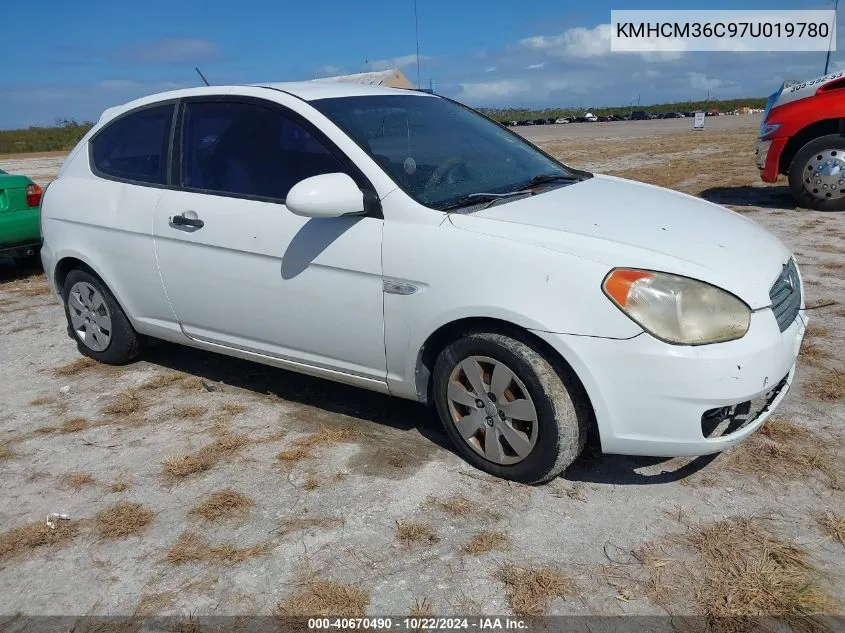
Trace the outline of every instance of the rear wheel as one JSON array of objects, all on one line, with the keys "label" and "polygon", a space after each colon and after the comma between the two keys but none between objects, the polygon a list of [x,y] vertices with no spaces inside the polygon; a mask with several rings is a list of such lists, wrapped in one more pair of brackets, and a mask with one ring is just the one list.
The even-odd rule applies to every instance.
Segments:
[{"label": "rear wheel", "polygon": [[463,457],[474,466],[496,476],[526,483],[540,483],[554,478],[575,460],[583,449],[587,433],[587,418],[582,407],[576,407],[575,395],[549,361],[525,342],[501,334],[473,333],[455,341],[440,353],[434,367],[433,398],[446,431]]},{"label": "rear wheel", "polygon": [[790,188],[801,206],[822,211],[845,211],[845,135],[833,134],[816,138],[805,145],[796,153],[789,167],[788,175]]},{"label": "rear wheel", "polygon": [[34,249],[34,252],[13,257],[13,261],[17,266],[28,269],[34,269],[40,267],[41,265],[40,253],[38,249]]},{"label": "rear wheel", "polygon": [[110,364],[125,364],[140,355],[142,344],[141,339],[128,320],[125,314],[107,287],[99,278],[84,270],[74,269],[68,274],[63,287],[64,306],[70,331],[81,353],[103,363]]}]

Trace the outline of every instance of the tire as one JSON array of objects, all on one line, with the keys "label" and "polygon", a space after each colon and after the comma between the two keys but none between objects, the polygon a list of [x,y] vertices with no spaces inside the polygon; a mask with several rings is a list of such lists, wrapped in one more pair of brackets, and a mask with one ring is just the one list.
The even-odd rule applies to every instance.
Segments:
[{"label": "tire", "polygon": [[[113,365],[119,365],[127,363],[138,357],[142,350],[142,339],[134,329],[107,286],[97,277],[86,270],[74,269],[68,273],[63,288],[64,307],[70,333],[82,354],[102,363]],[[79,309],[87,309],[82,313]]]},{"label": "tire", "polygon": [[41,259],[39,250],[36,250],[33,254],[24,256],[14,257],[13,260],[16,265],[22,268],[29,269],[41,268]]},{"label": "tire", "polygon": [[[800,206],[821,211],[845,211],[845,135],[832,134],[819,137],[805,144],[795,155],[788,170],[789,185]],[[815,171],[823,161],[832,161],[827,169],[834,169],[839,173],[818,175]],[[836,189],[824,190],[825,185]]]},{"label": "tire", "polygon": [[[497,477],[530,484],[546,482],[557,476],[578,457],[585,445],[590,417],[575,385],[578,380],[573,377],[564,378],[542,354],[524,342],[502,334],[488,333],[471,333],[455,341],[442,350],[435,363],[432,385],[432,398],[445,429],[460,454],[472,465]],[[479,390],[472,387],[470,375],[477,366],[484,389],[501,392],[490,400],[488,393],[472,401]],[[502,372],[502,379],[494,378],[503,366],[512,373],[513,378]],[[478,430],[468,439],[463,438],[477,426]],[[498,443],[487,442],[492,436]],[[533,409],[524,403],[529,399]],[[513,405],[517,400],[521,406]]]}]

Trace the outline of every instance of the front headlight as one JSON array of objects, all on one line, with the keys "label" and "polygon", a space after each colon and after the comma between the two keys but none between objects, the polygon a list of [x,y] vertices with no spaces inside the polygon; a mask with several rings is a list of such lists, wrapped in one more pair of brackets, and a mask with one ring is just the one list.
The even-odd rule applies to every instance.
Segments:
[{"label": "front headlight", "polygon": [[614,269],[607,276],[602,285],[604,292],[625,314],[654,336],[669,343],[695,345],[728,341],[741,338],[747,332],[750,322],[750,309],[746,304],[732,294],[706,283],[685,277],[660,272],[630,269]]}]

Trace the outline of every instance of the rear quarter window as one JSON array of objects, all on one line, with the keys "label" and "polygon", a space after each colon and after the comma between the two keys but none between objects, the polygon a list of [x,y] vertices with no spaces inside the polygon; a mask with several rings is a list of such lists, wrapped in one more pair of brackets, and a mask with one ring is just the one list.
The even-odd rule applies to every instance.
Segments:
[{"label": "rear quarter window", "polygon": [[175,108],[174,104],[150,107],[127,114],[110,123],[94,136],[91,142],[90,157],[95,173],[108,178],[154,184],[166,184],[166,174],[169,137]]}]

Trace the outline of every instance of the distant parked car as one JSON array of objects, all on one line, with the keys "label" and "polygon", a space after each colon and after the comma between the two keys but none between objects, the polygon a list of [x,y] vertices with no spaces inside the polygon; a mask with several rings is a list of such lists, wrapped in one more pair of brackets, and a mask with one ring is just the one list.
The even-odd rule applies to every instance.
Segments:
[{"label": "distant parked car", "polygon": [[518,126],[523,126],[534,125],[534,122],[531,120],[519,120],[517,123]]},{"label": "distant parked car", "polygon": [[517,121],[513,120],[509,121],[507,121],[506,125],[510,127],[516,126],[518,123]]},{"label": "distant parked car", "polygon": [[633,111],[630,116],[630,120],[648,120],[650,117],[647,112],[642,110]]},{"label": "distant parked car", "polygon": [[668,112],[663,115],[663,118],[668,119],[670,119],[683,118],[683,115],[679,113],[675,112]]},{"label": "distant parked car", "polygon": [[568,124],[570,123],[570,119],[565,117],[562,117],[555,120],[555,124]]},{"label": "distant parked car", "polygon": [[12,257],[16,262],[23,264],[37,263],[41,240],[39,224],[42,188],[26,176],[9,174],[0,169],[0,256]]},{"label": "distant parked car", "polygon": [[583,118],[588,122],[595,122],[599,119],[598,118],[597,116],[589,112],[588,112],[583,115]]},{"label": "distant parked car", "polygon": [[532,122],[536,125],[545,125],[547,121],[545,118],[538,118],[539,119],[536,119]]}]

